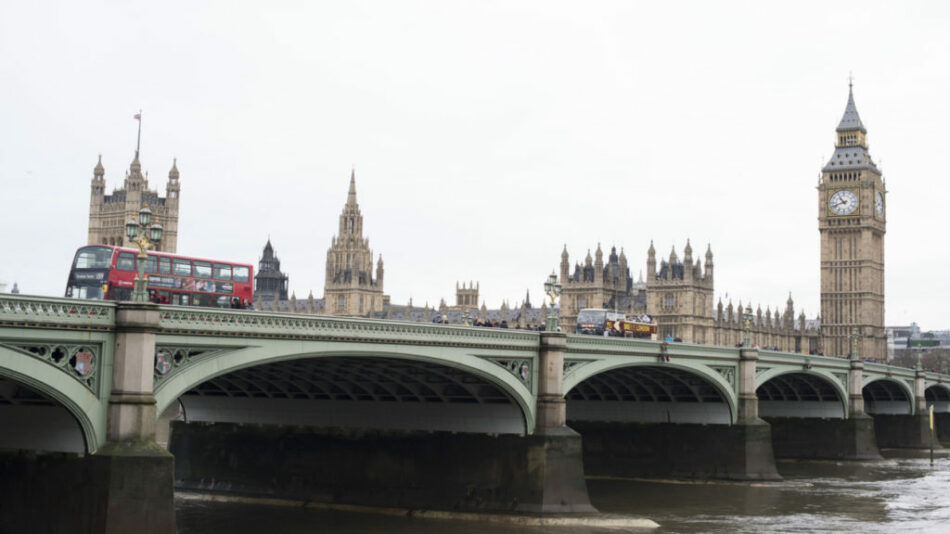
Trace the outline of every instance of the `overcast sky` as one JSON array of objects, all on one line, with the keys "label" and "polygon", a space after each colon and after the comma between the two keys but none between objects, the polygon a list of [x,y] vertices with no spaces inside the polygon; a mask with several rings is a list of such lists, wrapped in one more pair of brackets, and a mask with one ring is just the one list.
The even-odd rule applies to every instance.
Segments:
[{"label": "overcast sky", "polygon": [[533,304],[540,305],[544,277],[557,267],[565,243],[574,263],[599,244],[625,248],[635,278],[644,267],[651,238],[661,256],[691,240],[696,255],[713,245],[716,295],[782,309],[789,292],[810,318],[819,312],[818,173],[833,150],[834,132],[846,104],[849,72],[853,72],[856,104],[869,133],[870,150],[887,179],[886,323],[919,322],[924,329],[950,328],[945,301],[950,293],[946,130],[950,120],[950,3],[944,2],[394,2],[186,2],[112,3],[32,1],[0,4],[0,252],[0,282],[18,282],[24,293],[62,296],[71,257],[86,242],[90,178],[99,152],[106,169],[107,192],[120,185],[135,148],[135,111],[143,110],[141,163],[162,195],[173,156],[181,172],[180,254],[256,263],[269,235],[298,298],[323,295],[326,253],[345,202],[351,165],[355,167],[365,235],[386,264],[385,290],[395,303],[453,301],[456,280],[477,280],[489,307],[518,303],[530,288]]}]

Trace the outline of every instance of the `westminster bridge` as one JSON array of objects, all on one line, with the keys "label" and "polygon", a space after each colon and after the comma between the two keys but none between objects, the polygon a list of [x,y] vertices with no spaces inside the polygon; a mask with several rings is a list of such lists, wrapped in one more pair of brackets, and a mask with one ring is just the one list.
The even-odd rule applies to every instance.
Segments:
[{"label": "westminster bridge", "polygon": [[65,521],[91,532],[174,532],[173,487],[272,496],[311,501],[452,510],[545,513],[591,512],[584,475],[780,481],[775,457],[872,461],[881,458],[879,448],[929,448],[929,405],[937,412],[938,429],[950,431],[950,376],[862,361],[750,349],[422,323],[0,295],[0,449],[1,527]]}]

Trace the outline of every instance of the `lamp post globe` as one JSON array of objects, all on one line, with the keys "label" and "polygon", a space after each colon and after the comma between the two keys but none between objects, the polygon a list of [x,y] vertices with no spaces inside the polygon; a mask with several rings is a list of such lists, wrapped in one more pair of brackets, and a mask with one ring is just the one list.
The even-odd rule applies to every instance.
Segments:
[{"label": "lamp post globe", "polygon": [[151,217],[152,213],[148,207],[144,207],[138,212],[139,218],[139,225],[143,227],[143,228],[148,227],[151,221]]},{"label": "lamp post globe", "polygon": [[127,236],[132,244],[138,248],[139,252],[137,256],[137,275],[134,281],[132,297],[133,302],[148,302],[147,285],[147,279],[144,271],[147,258],[147,250],[155,248],[160,241],[163,233],[163,229],[160,223],[152,223],[152,211],[147,207],[143,207],[138,213],[138,222],[134,219],[129,219],[125,226]]},{"label": "lamp post globe", "polygon": [[134,219],[129,219],[125,225],[127,237],[131,240],[135,239],[138,231],[138,225]]}]

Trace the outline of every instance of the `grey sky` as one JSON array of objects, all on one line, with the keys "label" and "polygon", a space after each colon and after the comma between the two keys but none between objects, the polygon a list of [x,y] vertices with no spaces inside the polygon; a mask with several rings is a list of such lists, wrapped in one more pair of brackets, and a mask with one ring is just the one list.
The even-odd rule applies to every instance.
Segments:
[{"label": "grey sky", "polygon": [[889,191],[886,248],[886,320],[889,325],[917,320],[925,329],[950,327],[942,302],[950,292],[946,230],[950,225],[944,129],[950,121],[950,4],[943,2],[640,2],[433,2],[153,2],[149,3],[5,2],[0,8],[0,175],[3,186],[0,278],[34,294],[62,295],[71,255],[86,239],[89,185],[98,152],[103,154],[108,191],[120,186],[135,147],[135,111],[143,108],[142,163],[162,195],[173,156],[178,158],[182,185],[179,253],[255,263],[269,234],[297,297],[322,296],[326,253],[346,197],[351,164],[356,166],[358,196],[370,245],[385,258],[387,292],[395,302],[453,300],[455,280],[478,280],[489,307],[518,302],[528,288],[539,305],[543,278],[557,266],[565,242],[574,262],[598,245],[624,247],[637,276],[652,238],[662,256],[692,240],[694,250],[714,247],[717,295],[782,308],[789,292],[811,318],[819,311],[816,176],[833,149],[834,130],[846,106],[848,72],[854,72],[856,103],[869,133],[871,155],[882,164]]}]

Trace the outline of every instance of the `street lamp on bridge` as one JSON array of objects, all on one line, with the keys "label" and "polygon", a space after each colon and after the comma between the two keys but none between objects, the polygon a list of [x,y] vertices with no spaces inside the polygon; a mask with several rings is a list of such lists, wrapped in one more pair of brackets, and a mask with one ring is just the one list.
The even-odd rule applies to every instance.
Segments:
[{"label": "street lamp on bridge", "polygon": [[556,300],[561,293],[563,287],[558,282],[556,274],[552,271],[544,285],[545,293],[550,299],[550,305],[545,327],[547,331],[557,331],[557,315],[555,312],[555,306]]},{"label": "street lamp on bridge", "polygon": [[151,223],[151,210],[147,207],[143,207],[138,214],[138,222],[131,218],[125,225],[128,238],[139,250],[137,257],[137,275],[134,281],[132,300],[136,302],[147,302],[146,279],[144,271],[147,254],[147,250],[156,247],[161,239],[163,231],[162,226],[158,223]]}]

